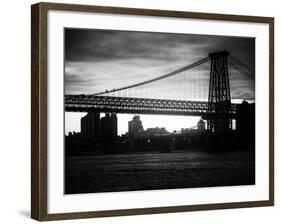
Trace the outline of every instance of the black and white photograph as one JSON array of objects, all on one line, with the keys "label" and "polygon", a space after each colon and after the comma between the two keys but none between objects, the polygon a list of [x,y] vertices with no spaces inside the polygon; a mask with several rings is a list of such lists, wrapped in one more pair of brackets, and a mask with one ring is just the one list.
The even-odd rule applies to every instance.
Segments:
[{"label": "black and white photograph", "polygon": [[201,34],[147,32],[137,31],[71,28],[65,27],[64,32],[64,112],[64,194],[73,194],[174,189],[232,186],[255,185],[255,38],[251,37],[205,35]]}]

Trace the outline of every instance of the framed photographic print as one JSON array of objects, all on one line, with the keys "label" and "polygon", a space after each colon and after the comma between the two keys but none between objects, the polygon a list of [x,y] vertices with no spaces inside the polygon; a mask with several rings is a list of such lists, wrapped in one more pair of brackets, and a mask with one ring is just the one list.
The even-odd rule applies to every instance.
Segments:
[{"label": "framed photographic print", "polygon": [[31,217],[39,221],[51,220],[176,212],[263,206],[272,206],[274,202],[274,65],[274,18],[262,17],[126,8],[48,3],[39,3],[32,6],[32,212]]}]

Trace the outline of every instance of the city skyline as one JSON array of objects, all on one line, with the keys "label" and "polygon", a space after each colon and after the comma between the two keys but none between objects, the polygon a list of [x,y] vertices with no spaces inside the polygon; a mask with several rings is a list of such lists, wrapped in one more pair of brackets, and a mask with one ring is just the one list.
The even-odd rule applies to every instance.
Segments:
[{"label": "city skyline", "polygon": [[118,126],[117,124],[118,120],[116,113],[106,113],[102,117],[100,113],[90,112],[81,117],[80,124],[80,131],[76,132],[70,132],[65,135],[69,137],[74,136],[79,136],[85,139],[89,139],[97,141],[103,140],[113,141],[117,140],[121,137],[128,139],[136,139],[141,138],[165,136],[177,134],[187,134],[194,133],[198,134],[204,132],[206,129],[206,122],[202,119],[199,120],[196,125],[188,128],[184,127],[181,127],[180,130],[168,130],[164,127],[159,126],[143,128],[142,121],[140,115],[134,115],[132,119],[128,121],[128,128],[126,132],[118,134],[117,132]]},{"label": "city skyline", "polygon": [[[183,128],[189,128],[195,126],[201,118],[197,116],[178,116],[168,115],[170,116],[164,115],[145,115],[141,114],[140,117],[142,121],[144,129],[159,127],[160,128],[164,127],[168,131],[173,133],[174,130],[179,131]],[[70,120],[73,122],[65,122],[65,135],[68,135],[69,132],[81,132],[80,119],[88,113],[68,112],[65,117],[66,120]],[[128,122],[133,119],[134,116],[139,114],[117,114],[117,123],[118,137],[128,132]],[[106,115],[103,113],[101,113],[101,117],[103,117]],[[72,123],[75,121],[75,124]],[[166,122],[171,121],[173,122]],[[154,118],[157,117],[157,119]]]}]

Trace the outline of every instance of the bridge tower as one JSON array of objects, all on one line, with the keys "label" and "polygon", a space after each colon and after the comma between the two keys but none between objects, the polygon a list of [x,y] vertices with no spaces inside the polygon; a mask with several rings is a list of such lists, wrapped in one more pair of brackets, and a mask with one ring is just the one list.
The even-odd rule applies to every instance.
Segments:
[{"label": "bridge tower", "polygon": [[211,61],[211,66],[209,86],[208,107],[208,111],[213,114],[216,114],[213,116],[208,118],[207,123],[207,128],[213,133],[219,134],[229,132],[232,128],[232,121],[229,116],[231,108],[231,100],[229,82],[228,65],[227,60],[229,53],[226,51],[220,51],[222,52],[217,52],[209,54]]}]

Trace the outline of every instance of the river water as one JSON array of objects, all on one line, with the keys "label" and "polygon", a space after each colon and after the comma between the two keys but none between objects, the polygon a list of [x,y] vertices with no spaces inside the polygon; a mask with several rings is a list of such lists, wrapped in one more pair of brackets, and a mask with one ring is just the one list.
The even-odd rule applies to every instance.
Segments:
[{"label": "river water", "polygon": [[202,151],[190,151],[186,152],[156,153],[155,152],[147,153],[122,154],[106,155],[92,155],[66,158],[65,163],[65,194],[85,193],[108,192],[142,190],[165,189],[181,188],[204,187],[244,185],[250,185],[255,184],[255,157],[253,152],[240,152],[218,153],[212,154]]}]

